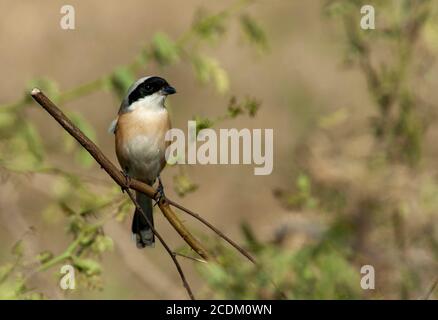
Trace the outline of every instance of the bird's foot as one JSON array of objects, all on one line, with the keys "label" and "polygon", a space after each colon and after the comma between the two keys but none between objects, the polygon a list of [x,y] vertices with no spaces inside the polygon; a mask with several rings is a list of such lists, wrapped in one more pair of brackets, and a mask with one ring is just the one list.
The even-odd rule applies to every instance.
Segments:
[{"label": "bird's foot", "polygon": [[159,183],[157,189],[157,191],[155,195],[155,199],[156,201],[154,205],[155,207],[162,199],[166,199],[166,197],[164,192],[164,188],[162,182],[160,178],[160,176],[158,176],[158,179]]},{"label": "bird's foot", "polygon": [[131,182],[131,179],[129,175],[124,171],[122,171],[123,176],[124,174],[125,180],[125,185],[121,186],[121,189],[123,193],[128,190]]}]

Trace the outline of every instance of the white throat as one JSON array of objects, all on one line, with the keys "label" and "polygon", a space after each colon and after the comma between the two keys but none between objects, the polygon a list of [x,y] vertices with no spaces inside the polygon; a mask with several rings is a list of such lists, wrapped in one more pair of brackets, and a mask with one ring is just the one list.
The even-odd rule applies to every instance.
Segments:
[{"label": "white throat", "polygon": [[166,96],[158,92],[154,93],[154,94],[144,97],[133,103],[128,107],[128,111],[133,111],[139,108],[143,109],[145,111],[162,111],[165,107],[164,108],[164,104],[166,97]]}]

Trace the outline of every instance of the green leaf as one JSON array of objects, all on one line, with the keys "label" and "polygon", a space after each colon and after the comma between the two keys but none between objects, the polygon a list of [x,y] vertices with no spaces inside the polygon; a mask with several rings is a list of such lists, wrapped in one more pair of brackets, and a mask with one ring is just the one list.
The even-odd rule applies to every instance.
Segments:
[{"label": "green leaf", "polygon": [[243,113],[243,109],[242,109],[241,105],[238,104],[237,101],[236,97],[233,96],[230,100],[230,102],[227,109],[228,116],[231,118],[234,118]]},{"label": "green leaf", "polygon": [[202,129],[211,128],[214,124],[214,122],[208,118],[204,118],[200,116],[196,116],[192,119],[196,122],[196,134],[198,134]]},{"label": "green leaf", "polygon": [[53,254],[51,251],[46,250],[41,252],[36,256],[36,258],[41,264],[43,264],[52,259],[54,255]]},{"label": "green leaf", "polygon": [[94,251],[97,253],[102,253],[106,251],[109,251],[113,249],[114,245],[112,238],[109,237],[104,235],[98,235],[95,240],[92,246],[93,251]]},{"label": "green leaf", "polygon": [[236,97],[233,96],[230,100],[227,111],[227,116],[230,118],[234,118],[242,114],[246,111],[250,117],[254,117],[256,114],[259,108],[261,103],[258,101],[252,98],[246,97],[244,101],[242,102],[238,102],[236,98]]},{"label": "green leaf", "polygon": [[306,192],[306,193],[310,191],[310,181],[307,175],[300,173],[297,179],[297,186],[301,192]]},{"label": "green leaf", "polygon": [[152,40],[152,55],[157,62],[161,65],[169,65],[178,61],[179,59],[179,48],[166,34],[162,33],[156,33]]},{"label": "green leaf", "polygon": [[225,24],[227,16],[227,14],[223,13],[212,15],[207,15],[204,9],[199,9],[196,14],[193,26],[193,30],[197,33],[200,38],[207,40],[213,41],[217,40],[220,36],[224,34],[226,30]]},{"label": "green leaf", "polygon": [[243,109],[247,110],[248,113],[250,117],[254,117],[259,109],[261,104],[260,101],[257,100],[253,98],[246,98],[243,104]]},{"label": "green leaf", "polygon": [[240,23],[243,33],[247,39],[250,43],[256,45],[260,50],[265,51],[268,49],[268,43],[266,35],[264,31],[261,27],[252,17],[247,14],[243,14],[240,18]]},{"label": "green leaf", "polygon": [[222,94],[227,92],[229,89],[229,81],[228,76],[226,71],[222,68],[217,60],[211,57],[203,56],[198,56],[192,57],[192,64],[194,68],[196,76],[201,83],[207,83],[211,82],[214,84],[217,91]]},{"label": "green leaf", "polygon": [[81,272],[85,273],[85,275],[90,276],[97,275],[101,274],[101,268],[100,264],[96,261],[92,259],[81,258],[75,257],[73,260],[73,264],[75,268],[76,268]]},{"label": "green leaf", "polygon": [[198,185],[192,182],[190,178],[187,174],[183,173],[179,174],[178,174],[173,177],[174,183],[174,189],[178,195],[182,197],[191,192],[193,192],[197,190],[198,189]]}]

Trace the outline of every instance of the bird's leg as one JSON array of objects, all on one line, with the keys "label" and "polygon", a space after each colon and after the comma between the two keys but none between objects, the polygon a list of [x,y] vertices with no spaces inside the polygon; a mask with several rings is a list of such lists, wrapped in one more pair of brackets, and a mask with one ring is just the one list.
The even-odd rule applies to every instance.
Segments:
[{"label": "bird's leg", "polygon": [[[167,198],[165,197],[164,188],[159,174],[157,178],[158,179],[158,183],[157,192],[155,196],[156,202],[154,205],[154,206],[158,204],[161,200]],[[157,197],[158,194],[158,199]]]},{"label": "bird's leg", "polygon": [[125,170],[123,170],[121,171],[125,178],[126,179],[125,184],[124,186],[121,186],[121,189],[123,193],[127,190],[128,190],[130,185],[131,179],[131,178]]},{"label": "bird's leg", "polygon": [[164,188],[163,184],[161,180],[160,175],[158,175],[158,180],[159,184],[158,187],[158,191],[161,197],[165,197]]}]

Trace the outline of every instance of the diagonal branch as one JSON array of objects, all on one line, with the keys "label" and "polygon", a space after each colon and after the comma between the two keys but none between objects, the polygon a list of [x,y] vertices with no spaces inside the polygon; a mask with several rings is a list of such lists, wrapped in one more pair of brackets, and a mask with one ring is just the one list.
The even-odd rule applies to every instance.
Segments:
[{"label": "diagonal branch", "polygon": [[246,250],[241,247],[231,239],[224,234],[218,229],[210,223],[195,212],[169,199],[167,199],[168,203],[181,210],[198,220],[209,228],[216,233],[216,234],[227,242],[254,264],[256,264],[255,260]]},{"label": "diagonal branch", "polygon": [[167,244],[161,236],[156,230],[153,226],[151,222],[138,203],[132,191],[133,190],[128,189],[126,190],[130,198],[134,204],[136,208],[143,216],[156,237],[160,240],[165,249],[171,257],[177,269],[182,281],[183,281],[183,284],[189,295],[192,300],[195,300],[195,298],[188,283],[186,279],[183,271],[176,257],[175,253],[171,250]]},{"label": "diagonal branch", "polygon": [[[35,88],[31,93],[34,100],[40,104],[62,127],[82,145],[116,183],[124,190],[126,190],[129,196],[137,208],[139,208],[131,189],[141,192],[152,199],[157,200],[157,191],[155,188],[135,179],[126,179],[125,175],[116,167],[84,133],[72,123],[58,107],[46,96],[39,89]],[[163,198],[159,200],[158,205],[163,214],[187,244],[206,261],[210,260],[214,260],[204,247],[187,229],[175,213],[170,206],[171,205],[187,213],[200,221],[221,237],[252,262],[255,263],[254,258],[244,249],[238,245],[215,227],[196,213],[188,209],[169,199]],[[139,210],[143,215],[154,233],[163,245],[171,257],[178,271],[190,298],[194,299],[193,294],[186,280],[183,272],[176,258],[176,254],[170,249],[164,240],[153,227],[143,211]]]},{"label": "diagonal branch", "polygon": [[[81,130],[75,126],[55,104],[37,88],[32,90],[32,96],[59,124],[83,146],[116,183],[124,189],[131,188],[143,193],[152,199],[156,199],[157,191],[152,187],[144,183],[134,179],[127,179],[124,175],[100,150],[89,138],[85,136]],[[190,233],[172,210],[166,200],[162,199],[159,203],[160,209],[172,225],[188,245],[204,259],[207,260],[212,259],[207,251],[199,241]]]},{"label": "diagonal branch", "polygon": [[[138,204],[132,192],[129,188],[131,187],[136,190],[142,192],[151,198],[155,199],[156,192],[154,188],[137,180],[130,180],[128,186],[125,176],[103,154],[93,142],[89,139],[63,114],[61,110],[54,105],[39,89],[32,89],[32,96],[48,113],[54,117],[57,122],[83,146],[112,178],[118,184],[126,191],[137,208],[145,218],[154,233],[163,245],[171,257],[176,267],[186,289],[191,299],[195,299],[180,265],[175,255],[158,232],[153,227],[149,220]],[[165,200],[160,200],[159,206],[164,215],[172,218],[171,223],[187,243],[202,257],[206,260],[210,258],[209,254],[197,240],[190,233],[171,210],[168,204]]]}]

